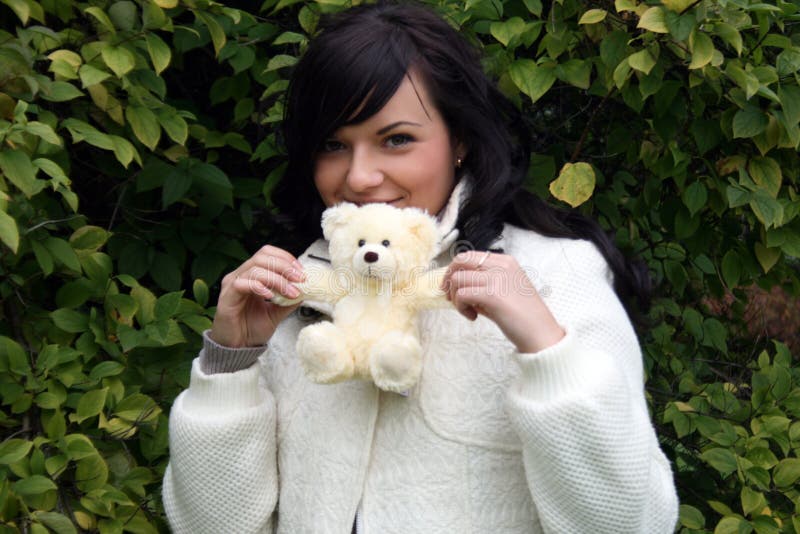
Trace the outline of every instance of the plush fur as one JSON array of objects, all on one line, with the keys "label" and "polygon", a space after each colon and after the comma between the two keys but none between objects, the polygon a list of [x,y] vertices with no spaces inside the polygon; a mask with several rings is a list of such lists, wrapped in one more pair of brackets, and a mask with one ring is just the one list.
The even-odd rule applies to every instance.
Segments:
[{"label": "plush fur", "polygon": [[356,205],[345,203],[325,210],[322,219],[323,234],[329,242],[331,269],[306,269],[307,281],[296,285],[304,295],[299,299],[289,300],[279,297],[276,302],[289,305],[305,298],[333,304],[332,322],[326,321],[307,326],[299,333],[296,351],[309,378],[318,383],[332,383],[354,378],[371,378],[380,389],[402,393],[415,385],[421,372],[422,358],[417,326],[418,313],[424,309],[451,306],[440,286],[445,269],[429,270],[429,264],[435,255],[438,236],[435,220],[417,208],[396,208],[383,204]]}]

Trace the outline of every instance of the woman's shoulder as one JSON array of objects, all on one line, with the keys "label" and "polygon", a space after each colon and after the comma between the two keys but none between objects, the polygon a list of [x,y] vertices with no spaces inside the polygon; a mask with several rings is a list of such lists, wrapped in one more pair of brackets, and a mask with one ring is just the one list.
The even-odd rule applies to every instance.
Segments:
[{"label": "woman's shoulder", "polygon": [[610,282],[612,278],[612,274],[607,262],[594,243],[586,239],[575,239],[564,237],[552,237],[543,235],[535,231],[518,227],[510,224],[506,224],[498,244],[504,252],[515,257],[521,265],[531,265],[540,270],[583,275],[591,277],[602,276]]}]

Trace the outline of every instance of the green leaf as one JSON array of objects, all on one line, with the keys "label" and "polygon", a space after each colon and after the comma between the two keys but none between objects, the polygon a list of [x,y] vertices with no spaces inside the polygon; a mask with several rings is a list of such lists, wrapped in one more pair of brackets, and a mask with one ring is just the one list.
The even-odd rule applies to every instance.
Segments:
[{"label": "green leaf", "polygon": [[780,100],[783,112],[785,123],[790,127],[797,125],[800,121],[800,87],[789,85],[782,85],[778,90],[778,96]]},{"label": "green leaf", "polygon": [[32,163],[28,154],[18,149],[6,150],[0,150],[0,169],[7,179],[29,198],[38,193],[47,185],[45,181],[36,179],[37,168]]},{"label": "green leaf", "polygon": [[733,130],[734,138],[748,138],[756,136],[765,130],[769,122],[767,115],[757,107],[748,105],[745,109],[737,111],[733,120]]},{"label": "green leaf", "polygon": [[84,88],[97,84],[111,77],[111,74],[95,67],[89,64],[83,64],[80,68],[79,73],[82,84]]},{"label": "green leaf", "polygon": [[711,62],[715,50],[711,38],[705,33],[697,29],[690,35],[689,43],[689,47],[692,54],[692,58],[688,69],[698,69],[703,67]]},{"label": "green leaf", "polygon": [[783,218],[783,207],[777,200],[773,198],[763,189],[760,189],[751,195],[749,204],[753,212],[766,229],[773,227],[779,226]]},{"label": "green leaf", "polygon": [[207,306],[209,297],[209,290],[207,284],[201,279],[196,279],[193,283],[193,294],[195,301],[203,307]]},{"label": "green leaf", "polygon": [[714,318],[708,318],[703,321],[703,345],[718,349],[721,353],[727,353],[727,345],[726,340],[727,336],[727,332],[723,324],[718,320]]},{"label": "green leaf", "polygon": [[654,33],[669,33],[665,20],[665,13],[663,8],[659,6],[655,6],[647,9],[642,15],[637,26],[639,28],[648,30]]},{"label": "green leaf", "polygon": [[30,369],[30,361],[25,351],[18,343],[10,338],[0,335],[0,369],[10,370],[19,375],[25,375]]},{"label": "green leaf", "polygon": [[533,60],[525,59],[519,59],[514,62],[509,69],[509,75],[516,86],[524,93],[530,97],[532,102],[536,102],[540,98],[547,92],[556,80],[554,68],[538,66]]},{"label": "green leaf", "polygon": [[47,512],[37,511],[33,513],[33,517],[45,525],[57,534],[76,534],[77,530],[69,518],[62,514],[55,512]]},{"label": "green leaf", "polygon": [[284,54],[280,54],[272,57],[269,61],[265,70],[265,72],[270,72],[278,69],[292,66],[297,63],[298,58],[297,57]]},{"label": "green leaf", "polygon": [[791,75],[800,70],[800,48],[796,47],[784,49],[778,56],[776,62],[778,73],[781,77]]},{"label": "green leaf", "polygon": [[717,35],[737,52],[737,55],[741,56],[743,41],[740,32],[733,26],[723,22],[719,22],[714,25],[714,30]]},{"label": "green leaf", "polygon": [[723,278],[730,289],[737,287],[742,273],[742,269],[741,260],[738,254],[734,250],[729,250],[723,257],[721,266]]},{"label": "green leaf", "polygon": [[86,225],[77,229],[69,238],[69,242],[73,249],[78,250],[97,250],[105,244],[111,234],[102,228],[90,225]]},{"label": "green leaf", "polygon": [[129,0],[119,0],[110,5],[108,14],[115,27],[124,31],[130,31],[134,29],[138,23],[138,12],[136,4]]},{"label": "green leaf", "polygon": [[742,518],[737,516],[729,516],[723,518],[717,525],[714,531],[714,534],[748,534],[751,530],[750,524]]},{"label": "green leaf", "polygon": [[107,14],[99,7],[93,7],[89,7],[84,10],[85,13],[93,16],[100,24],[104,28],[109,32],[113,34],[116,34],[116,29]]},{"label": "green leaf", "polygon": [[770,194],[774,198],[776,199],[782,183],[782,172],[778,163],[773,159],[769,157],[753,157],[748,164],[748,170],[750,175],[756,183]]},{"label": "green leaf", "polygon": [[199,11],[194,11],[196,18],[200,20],[207,28],[211,37],[215,51],[215,55],[218,56],[220,52],[226,43],[226,35],[224,29],[214,17],[213,15]]},{"label": "green leaf", "polygon": [[156,115],[158,122],[170,138],[175,142],[181,145],[185,145],[188,135],[188,126],[185,120],[172,108],[168,108],[164,107],[157,110]]},{"label": "green leaf", "polygon": [[645,74],[649,74],[652,69],[656,64],[656,60],[653,56],[649,49],[644,49],[635,53],[628,57],[628,63],[630,67]]},{"label": "green leaf", "polygon": [[48,237],[43,243],[52,256],[62,264],[68,268],[76,272],[81,272],[81,265],[75,252],[69,244],[68,242],[62,239],[53,237]]},{"label": "green leaf", "polygon": [[29,496],[38,495],[57,488],[56,484],[50,479],[41,475],[33,475],[18,481],[13,484],[13,490],[17,495],[24,496]]},{"label": "green leaf", "polygon": [[145,38],[146,38],[147,48],[156,74],[160,74],[162,72],[168,67],[171,60],[171,51],[169,47],[159,36],[154,33],[148,33]]},{"label": "green leaf", "polygon": [[154,307],[154,314],[155,320],[160,321],[174,317],[178,310],[181,302],[183,291],[177,291],[175,292],[167,293],[158,298]]},{"label": "green leaf", "polygon": [[120,374],[125,370],[125,366],[119,362],[113,361],[105,361],[95,366],[92,370],[89,375],[92,380],[99,380],[99,379]]},{"label": "green leaf", "polygon": [[706,187],[701,181],[695,181],[683,191],[682,198],[683,202],[689,210],[691,216],[693,216],[703,208],[706,204],[708,196]]},{"label": "green leaf", "polygon": [[83,492],[89,492],[104,487],[108,479],[108,467],[104,459],[98,453],[79,460],[75,472],[76,487]]},{"label": "green leaf", "polygon": [[594,169],[588,164],[583,162],[574,163],[566,163],[562,168],[557,179],[550,183],[549,189],[551,193],[556,198],[570,204],[573,208],[579,206],[591,197],[594,190],[596,179]]},{"label": "green leaf", "polygon": [[233,186],[225,173],[217,166],[194,160],[189,168],[189,172],[193,175],[195,184],[202,189],[209,195],[230,207],[233,207]]},{"label": "green leaf", "polygon": [[695,529],[703,529],[705,525],[705,519],[702,513],[696,508],[687,504],[682,504],[680,507],[680,524],[686,528]]},{"label": "green leaf", "polygon": [[15,463],[19,461],[27,455],[33,446],[33,442],[21,439],[13,438],[11,439],[7,439],[0,443],[0,464],[6,465]]},{"label": "green leaf", "polygon": [[146,146],[154,151],[160,139],[161,131],[156,115],[149,109],[145,107],[136,105],[129,105],[125,111],[125,115],[136,137]]},{"label": "green leaf", "polygon": [[743,89],[748,100],[757,93],[760,87],[760,83],[757,77],[751,73],[747,72],[731,62],[728,62],[725,73],[728,77],[742,89]]},{"label": "green leaf", "polygon": [[12,252],[16,254],[19,246],[19,232],[15,220],[4,211],[0,209],[0,239]]},{"label": "green leaf", "polygon": [[589,89],[592,66],[590,61],[575,59],[571,59],[563,63],[556,66],[556,74],[558,78],[576,87],[583,89]]},{"label": "green leaf", "polygon": [[514,17],[502,22],[493,22],[490,26],[490,31],[492,35],[496,39],[506,47],[507,47],[512,40],[519,37],[522,34],[526,27],[525,21],[519,17]]},{"label": "green leaf", "polygon": [[79,423],[91,417],[97,416],[102,410],[105,404],[109,388],[105,387],[105,388],[95,390],[91,390],[82,395],[78,403],[76,413],[76,418]]},{"label": "green leaf", "polygon": [[135,67],[135,57],[132,52],[123,46],[106,46],[101,53],[103,59],[106,64],[115,74],[119,78],[121,78]]},{"label": "green leaf", "polygon": [[73,310],[63,308],[50,313],[51,318],[57,327],[65,331],[65,332],[76,333],[85,332],[88,328],[88,316]]},{"label": "green leaf", "polygon": [[117,405],[114,415],[130,422],[143,422],[150,421],[156,418],[161,411],[153,399],[146,395],[142,394],[134,394],[125,398]]},{"label": "green leaf", "polygon": [[603,9],[589,9],[583,14],[579,20],[578,24],[593,24],[601,22],[605,19],[607,15],[607,11]]},{"label": "green leaf", "polygon": [[800,459],[796,458],[787,458],[780,461],[773,471],[773,480],[778,487],[789,487],[794,485],[800,478]]},{"label": "green leaf", "polygon": [[26,124],[24,128],[27,132],[37,136],[49,143],[59,146],[63,144],[61,139],[49,125],[36,121],[31,121]]},{"label": "green leaf", "polygon": [[737,465],[736,456],[728,449],[716,447],[705,451],[699,456],[705,461],[724,476],[725,476],[737,470]]},{"label": "green leaf", "polygon": [[754,245],[754,250],[756,257],[765,273],[768,273],[777,262],[781,254],[781,248],[770,248],[766,247],[759,242]]}]

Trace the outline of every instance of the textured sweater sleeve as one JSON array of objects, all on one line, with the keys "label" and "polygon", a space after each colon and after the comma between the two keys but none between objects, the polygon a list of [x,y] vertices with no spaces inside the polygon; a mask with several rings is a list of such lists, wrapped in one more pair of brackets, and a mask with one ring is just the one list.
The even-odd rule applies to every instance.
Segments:
[{"label": "textured sweater sleeve", "polygon": [[272,515],[277,502],[278,482],[276,462],[276,409],[273,395],[259,384],[260,365],[256,364],[235,372],[208,374],[201,368],[201,357],[193,362],[189,387],[176,398],[170,414],[170,461],[163,480],[163,502],[172,531],[177,534],[188,533],[195,534],[233,532],[244,534],[272,532]]},{"label": "textured sweater sleeve", "polygon": [[547,303],[567,334],[555,345],[535,354],[517,354],[522,374],[508,395],[509,414],[523,442],[523,454],[528,484],[546,533],[639,533],[657,534],[673,532],[677,521],[678,504],[670,465],[660,449],[648,412],[644,392],[641,350],[626,314],[612,288],[607,264],[591,244],[578,242],[565,255],[562,275],[550,285],[554,296]]}]

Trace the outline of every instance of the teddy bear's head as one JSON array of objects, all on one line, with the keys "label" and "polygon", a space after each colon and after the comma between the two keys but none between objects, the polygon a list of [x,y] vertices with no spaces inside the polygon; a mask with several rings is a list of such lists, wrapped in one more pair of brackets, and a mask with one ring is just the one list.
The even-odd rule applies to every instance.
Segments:
[{"label": "teddy bear's head", "polygon": [[434,219],[418,208],[398,208],[385,204],[369,204],[361,206],[348,203],[343,203],[324,211],[322,218],[323,234],[329,242],[332,266],[336,269],[347,269],[357,275],[378,279],[400,281],[407,279],[416,270],[426,270],[435,254],[438,235]]}]

